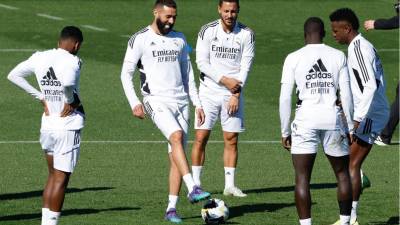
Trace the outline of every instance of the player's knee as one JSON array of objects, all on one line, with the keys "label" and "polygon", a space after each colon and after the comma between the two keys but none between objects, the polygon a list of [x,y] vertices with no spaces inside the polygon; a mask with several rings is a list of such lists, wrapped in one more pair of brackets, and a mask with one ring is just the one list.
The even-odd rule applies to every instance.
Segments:
[{"label": "player's knee", "polygon": [[183,132],[181,131],[175,131],[175,132],[171,134],[169,140],[171,144],[171,145],[178,144],[182,144],[183,138]]},{"label": "player's knee", "polygon": [[224,139],[225,145],[228,146],[237,146],[238,142],[238,138],[237,135],[228,135],[230,136],[225,136]]}]

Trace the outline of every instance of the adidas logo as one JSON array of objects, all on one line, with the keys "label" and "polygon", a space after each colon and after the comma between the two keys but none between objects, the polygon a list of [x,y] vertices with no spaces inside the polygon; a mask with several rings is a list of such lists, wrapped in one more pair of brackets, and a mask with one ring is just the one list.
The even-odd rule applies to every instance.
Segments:
[{"label": "adidas logo", "polygon": [[157,45],[153,42],[151,42],[150,46],[154,46]]},{"label": "adidas logo", "polygon": [[227,172],[226,175],[231,175],[231,173],[229,172]]},{"label": "adidas logo", "polygon": [[61,86],[61,82],[59,81],[58,80],[56,76],[53,68],[51,66],[45,76],[43,76],[42,80],[40,82],[42,86]]},{"label": "adidas logo", "polygon": [[321,59],[318,59],[317,61],[308,72],[308,73],[306,76],[306,78],[307,80],[321,78],[332,78],[332,74],[328,72],[326,68]]}]

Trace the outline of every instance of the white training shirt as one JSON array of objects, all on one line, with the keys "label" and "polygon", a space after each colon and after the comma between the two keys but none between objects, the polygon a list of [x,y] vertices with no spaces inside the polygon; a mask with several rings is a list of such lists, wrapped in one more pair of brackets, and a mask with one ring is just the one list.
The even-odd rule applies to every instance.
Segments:
[{"label": "white training shirt", "polygon": [[350,129],[352,129],[352,110],[353,110],[349,76],[346,63],[346,58],[343,52],[335,49],[324,44],[308,44],[302,48],[288,55],[285,60],[282,72],[280,102],[280,109],[281,131],[283,137],[287,137],[291,134],[290,127],[291,101],[291,96],[294,85],[296,85],[298,100],[298,105],[295,116],[294,123],[299,126],[311,129],[330,130],[337,129],[340,122],[337,118],[338,108],[336,104],[337,96],[337,90],[340,89],[340,95],[344,112]]},{"label": "white training shirt", "polygon": [[201,72],[200,77],[200,91],[206,91],[211,93],[215,93],[227,95],[231,95],[230,91],[224,86],[219,83],[220,79],[224,76],[237,79],[242,82],[242,88],[244,85],[253,62],[255,47],[255,37],[253,31],[241,23],[237,22],[232,32],[228,34],[224,31],[220,20],[216,20],[203,26],[198,35],[196,50],[196,61],[198,68]]},{"label": "white training shirt", "polygon": [[[76,56],[63,49],[59,48],[35,53],[27,60],[22,62],[11,71],[8,76],[9,80],[33,96],[37,99],[46,101],[49,113],[47,117],[43,112],[41,127],[41,131],[50,130],[77,130],[83,128],[84,124],[84,117],[83,112],[76,110],[70,115],[66,117],[60,117],[65,103],[72,103],[74,99],[74,93],[79,99],[79,84],[81,60]],[[38,90],[28,83],[26,77],[35,73],[40,90]]]},{"label": "white training shirt", "polygon": [[196,85],[194,80],[194,76],[188,52],[188,47],[184,36],[181,32],[171,31],[166,36],[156,34],[150,26],[149,26],[134,34],[129,40],[123,65],[121,75],[121,79],[126,96],[132,109],[137,105],[141,103],[136,94],[134,88],[132,81],[135,70],[135,66],[139,68],[141,84],[141,92],[144,97],[161,99],[161,100],[173,102],[188,102],[188,94],[191,100],[196,107],[201,107]]},{"label": "white training shirt", "polygon": [[360,34],[359,33],[351,42],[348,47],[348,65],[351,81],[351,85],[354,101],[354,120],[361,122],[365,117],[372,118],[387,114],[389,110],[389,105],[385,94],[386,84],[384,78],[382,65],[379,57],[373,45]]}]

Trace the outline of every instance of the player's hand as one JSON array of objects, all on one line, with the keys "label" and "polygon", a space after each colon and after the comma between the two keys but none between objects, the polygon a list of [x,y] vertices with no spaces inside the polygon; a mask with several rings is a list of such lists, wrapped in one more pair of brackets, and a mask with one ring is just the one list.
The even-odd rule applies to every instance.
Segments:
[{"label": "player's hand", "polygon": [[368,30],[366,31],[374,29],[374,26],[375,20],[366,20],[364,23],[364,26],[365,30]]},{"label": "player's hand", "polygon": [[145,114],[143,105],[141,104],[136,105],[133,109],[132,112],[134,116],[140,119],[144,119],[145,118]]},{"label": "player's hand", "polygon": [[197,122],[197,126],[200,126],[204,124],[205,120],[205,114],[202,108],[198,108],[196,107]]},{"label": "player's hand", "polygon": [[64,103],[64,107],[61,113],[61,117],[65,117],[70,115],[76,108],[75,106],[77,105],[72,104]]},{"label": "player's hand", "polygon": [[231,91],[231,93],[236,93],[240,92],[241,88],[240,84],[242,83],[242,82],[236,79],[223,76],[220,81],[220,83],[224,85],[225,87]]},{"label": "player's hand", "polygon": [[232,95],[229,100],[228,103],[227,107],[228,111],[228,115],[232,116],[233,115],[238,111],[239,107],[239,97],[236,95]]},{"label": "player's hand", "polygon": [[49,112],[48,108],[47,103],[45,100],[41,100],[41,104],[42,103],[45,116],[49,116]]},{"label": "player's hand", "polygon": [[291,135],[287,136],[289,137],[282,137],[282,145],[286,150],[290,151],[291,145]]}]

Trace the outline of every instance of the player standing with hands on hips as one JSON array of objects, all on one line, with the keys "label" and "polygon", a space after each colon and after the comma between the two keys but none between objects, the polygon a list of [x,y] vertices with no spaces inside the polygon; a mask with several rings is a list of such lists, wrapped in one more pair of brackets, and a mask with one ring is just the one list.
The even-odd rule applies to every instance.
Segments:
[{"label": "player standing with hands on hips", "polygon": [[[176,205],[181,185],[182,178],[187,187],[189,201],[193,203],[209,198],[210,193],[204,191],[194,183],[186,157],[185,150],[189,124],[189,96],[196,109],[197,118],[196,122],[199,126],[204,123],[204,113],[198,95],[188,51],[188,47],[184,34],[173,30],[177,15],[177,4],[172,0],[156,0],[153,10],[154,18],[152,24],[133,35],[129,40],[121,74],[121,79],[126,96],[128,100],[134,116],[143,119],[146,111],[154,123],[169,142],[168,149],[170,163],[169,186],[169,200],[164,219],[174,223],[181,223],[182,221],[176,210]],[[139,70],[141,82],[141,92],[143,96],[143,105],[135,94],[132,79],[136,66]]]},{"label": "player standing with hands on hips", "polygon": [[[72,26],[67,26],[62,29],[58,44],[58,48],[41,52],[36,52],[27,60],[16,66],[8,75],[8,79],[15,84],[37,99],[41,101],[44,111],[42,118],[40,134],[40,143],[44,151],[48,166],[49,175],[43,192],[42,225],[57,225],[63,204],[66,190],[71,173],[73,172],[79,158],[81,131],[84,125],[84,112],[79,97],[79,83],[81,62],[77,54],[83,41],[83,35],[79,28]],[[29,84],[25,77],[35,74],[40,88],[40,91]]]}]

